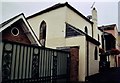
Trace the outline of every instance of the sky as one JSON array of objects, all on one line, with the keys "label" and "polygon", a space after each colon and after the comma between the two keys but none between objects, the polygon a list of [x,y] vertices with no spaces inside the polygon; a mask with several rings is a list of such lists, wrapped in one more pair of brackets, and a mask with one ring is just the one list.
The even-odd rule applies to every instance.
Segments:
[{"label": "sky", "polygon": [[120,2],[119,0],[118,7],[118,22],[119,32],[120,30]]},{"label": "sky", "polygon": [[[106,1],[108,0],[95,0],[97,1],[89,0],[74,0],[76,1],[72,0],[49,0],[51,1],[46,0],[42,1],[43,0],[33,0],[29,1],[25,0],[21,0],[18,2],[17,2],[14,0],[2,0],[0,3],[0,13],[1,11],[0,20],[1,18],[0,23],[1,23],[21,13],[24,13],[26,17],[27,17],[38,12],[58,3],[65,3],[66,1],[73,7],[85,16],[91,15],[91,7],[95,1],[94,7],[96,7],[98,16],[98,26],[113,24],[117,24],[117,28],[120,23],[120,20],[118,23],[118,16],[119,15],[118,13],[119,11],[117,10],[120,9],[120,8],[118,8],[118,1],[120,0],[113,0],[115,1],[110,0]],[[120,32],[120,29],[119,30]]]}]

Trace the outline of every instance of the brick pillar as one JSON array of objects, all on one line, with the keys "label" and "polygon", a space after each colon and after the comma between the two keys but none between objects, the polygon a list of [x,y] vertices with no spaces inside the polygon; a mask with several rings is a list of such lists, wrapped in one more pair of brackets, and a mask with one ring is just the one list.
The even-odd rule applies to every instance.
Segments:
[{"label": "brick pillar", "polygon": [[78,69],[79,63],[78,65],[79,61],[79,48],[77,47],[71,47],[70,50],[71,61],[70,68],[70,81],[78,81]]}]

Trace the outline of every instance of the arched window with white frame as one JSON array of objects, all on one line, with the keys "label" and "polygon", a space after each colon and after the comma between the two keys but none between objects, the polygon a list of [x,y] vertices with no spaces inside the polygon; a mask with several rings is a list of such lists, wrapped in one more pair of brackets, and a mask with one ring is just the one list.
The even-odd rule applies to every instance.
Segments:
[{"label": "arched window with white frame", "polygon": [[46,35],[46,22],[43,20],[40,25],[40,29],[39,33],[40,31],[39,38],[40,42],[43,47],[45,47]]}]

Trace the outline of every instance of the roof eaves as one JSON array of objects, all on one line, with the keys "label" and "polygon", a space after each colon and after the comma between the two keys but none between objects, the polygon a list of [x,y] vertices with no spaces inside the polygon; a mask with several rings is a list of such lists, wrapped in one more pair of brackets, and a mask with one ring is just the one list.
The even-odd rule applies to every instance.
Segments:
[{"label": "roof eaves", "polygon": [[93,24],[93,22],[91,21],[78,11],[77,10],[67,3],[66,2],[66,6],[76,13],[77,14],[90,23]]},{"label": "roof eaves", "polygon": [[86,40],[89,41],[94,44],[99,46],[100,44],[100,42],[95,39],[94,38],[89,36],[90,35],[86,35]]},{"label": "roof eaves", "polygon": [[110,24],[112,25],[107,25],[98,27],[98,29],[102,31],[105,30],[114,30],[114,29],[116,25],[117,24]]},{"label": "roof eaves", "polygon": [[[73,26],[69,24],[71,26],[73,27],[71,28],[73,28],[80,33],[81,33],[86,36],[86,40],[89,41],[94,44],[99,46],[100,44],[100,42],[96,40],[92,37],[87,34],[81,30]],[[67,24],[68,24],[68,23],[67,22]]]},{"label": "roof eaves", "polygon": [[27,24],[30,29],[29,29],[31,32],[31,36],[33,36],[33,37],[39,46],[41,45],[41,44],[38,39],[31,27],[25,17],[23,13],[22,13],[18,15],[0,24],[0,32],[4,30],[5,28],[6,30],[6,27],[10,26],[8,25],[15,22],[16,20],[23,19],[24,22],[27,22]]},{"label": "roof eaves", "polygon": [[65,23],[67,24],[72,27],[72,28],[78,32],[84,34],[82,35],[86,35],[86,33],[85,33],[81,30],[68,23],[66,21]]},{"label": "roof eaves", "polygon": [[86,40],[89,41],[94,44],[99,46],[100,44],[100,42],[95,39],[84,32],[79,29],[75,29],[81,32],[79,33],[83,33],[86,37]]},{"label": "roof eaves", "polygon": [[4,27],[6,25],[18,17],[25,14],[22,13],[18,15],[4,22],[0,24],[0,28]]},{"label": "roof eaves", "polygon": [[104,34],[107,39],[108,36],[114,39],[116,39],[111,33],[105,32],[104,33]]},{"label": "roof eaves", "polygon": [[40,45],[43,45],[39,42],[39,41],[38,37],[37,37],[32,28],[27,20],[27,17],[26,19],[23,13],[23,16],[25,19],[28,25],[31,30],[31,31],[37,40],[39,44],[40,43]]},{"label": "roof eaves", "polygon": [[102,32],[104,31],[100,28],[102,27],[98,27],[98,29]]},{"label": "roof eaves", "polygon": [[30,19],[31,18],[42,14],[45,13],[49,12],[49,11],[57,9],[65,6],[66,4],[67,3],[62,4],[58,3],[59,4],[56,4],[46,9],[32,15],[27,17],[26,19]]},{"label": "roof eaves", "polygon": [[20,14],[4,22],[0,24],[0,32],[7,28],[8,27],[12,25],[12,24],[20,19],[22,19],[23,13]]},{"label": "roof eaves", "polygon": [[70,5],[69,6],[68,2],[66,2],[62,4],[60,3],[59,3],[48,8],[39,12],[27,17],[27,19],[29,19],[36,16],[40,15],[44,13],[46,13],[52,10],[53,10],[66,6],[76,13],[90,23],[93,24],[93,22],[91,21],[78,11]]}]

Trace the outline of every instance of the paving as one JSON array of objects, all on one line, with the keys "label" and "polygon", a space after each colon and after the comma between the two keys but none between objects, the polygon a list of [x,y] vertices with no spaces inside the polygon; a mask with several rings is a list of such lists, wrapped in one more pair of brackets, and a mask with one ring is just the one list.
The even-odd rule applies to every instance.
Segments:
[{"label": "paving", "polygon": [[88,77],[88,83],[120,83],[120,67],[113,67],[115,68],[110,68],[109,70],[99,73],[92,75]]}]

